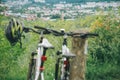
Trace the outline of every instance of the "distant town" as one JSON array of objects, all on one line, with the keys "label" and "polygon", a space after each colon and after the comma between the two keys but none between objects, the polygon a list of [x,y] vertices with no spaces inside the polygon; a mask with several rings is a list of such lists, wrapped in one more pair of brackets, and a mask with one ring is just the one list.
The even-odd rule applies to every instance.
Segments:
[{"label": "distant town", "polygon": [[[120,7],[120,1],[116,2],[110,1],[112,2],[94,2],[78,3],[67,3],[64,1],[54,4],[45,3],[45,0],[34,0],[34,4],[32,1],[25,0],[21,1],[22,0],[18,0],[16,1],[8,1],[4,3],[1,3],[0,6],[6,6],[7,8],[7,10],[0,12],[0,14],[7,16],[12,16],[19,17],[23,18],[27,20],[34,20],[38,18],[40,18],[44,20],[55,20],[59,18],[69,20],[75,20],[73,19],[77,18],[81,16],[88,15],[106,15],[110,12],[108,11],[113,11],[114,13],[114,14],[118,15],[118,7]],[[102,14],[101,12],[102,10]]]}]

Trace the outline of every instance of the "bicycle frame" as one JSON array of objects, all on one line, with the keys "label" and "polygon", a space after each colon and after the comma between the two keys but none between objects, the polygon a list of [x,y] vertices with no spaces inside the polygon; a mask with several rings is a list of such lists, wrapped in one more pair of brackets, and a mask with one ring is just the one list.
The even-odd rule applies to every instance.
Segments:
[{"label": "bicycle frame", "polygon": [[55,76],[55,80],[58,80],[59,64],[61,59],[62,63],[61,68],[61,73],[60,80],[69,80],[69,73],[70,63],[69,59],[72,57],[75,57],[75,54],[71,53],[68,47],[67,46],[67,37],[68,37],[65,33],[62,46],[62,52],[57,51],[59,52],[57,52],[58,56],[60,54],[62,54],[62,57],[59,57],[57,60],[56,65]]},{"label": "bicycle frame", "polygon": [[[41,58],[43,54],[43,46],[40,45],[43,43],[39,43],[38,46],[37,56],[36,61],[36,67],[35,80],[38,80],[39,76],[39,73],[41,78],[43,79],[40,80],[44,80],[44,76],[43,78],[44,74],[41,72],[41,62],[42,64]],[[41,76],[41,74],[42,74],[42,75]]]},{"label": "bicycle frame", "polygon": [[[36,80],[38,80],[39,77],[41,79],[39,80],[44,80],[44,75],[43,70],[44,72],[44,66],[43,68],[44,63],[47,59],[46,55],[45,57],[47,49],[49,48],[53,48],[53,47],[48,41],[48,40],[41,35],[41,39],[39,44],[38,45],[38,50],[37,57],[36,61],[37,59],[36,64],[36,71],[35,76],[36,74],[35,79]],[[40,77],[39,76],[40,74]]]},{"label": "bicycle frame", "polygon": [[[46,55],[45,57],[47,49],[54,48],[50,42],[45,38],[43,37],[43,33],[41,30],[41,32],[40,36],[41,34],[40,41],[38,44],[37,53],[36,54],[36,58],[35,55],[32,53],[31,57],[32,55],[31,64],[30,62],[30,67],[28,75],[28,79],[26,80],[44,80],[44,72],[43,74],[44,68],[44,63],[47,59]],[[36,74],[34,75],[36,76],[32,77],[32,72],[31,74],[33,66],[35,66],[35,71],[34,69],[35,73],[34,71],[33,75]]]}]

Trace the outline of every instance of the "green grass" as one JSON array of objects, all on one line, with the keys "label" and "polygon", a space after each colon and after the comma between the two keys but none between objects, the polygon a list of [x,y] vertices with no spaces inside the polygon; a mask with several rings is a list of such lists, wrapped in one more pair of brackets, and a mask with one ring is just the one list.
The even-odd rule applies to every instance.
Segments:
[{"label": "green grass", "polygon": [[[11,47],[9,43],[6,39],[4,34],[4,30],[6,27],[9,18],[2,16],[0,16],[0,22],[1,20],[0,27],[0,80],[26,80],[29,63],[30,56],[32,51],[36,51],[37,45],[37,44],[39,41],[39,35],[37,35],[33,33],[29,33],[25,34],[25,39],[22,39],[23,44],[23,48],[21,49],[18,43],[16,46],[12,47]],[[117,43],[117,48],[115,43],[115,45],[112,45],[111,52],[110,52],[113,59],[107,57],[109,57],[107,53],[107,56],[104,56],[106,61],[102,62],[96,60],[96,55],[93,60],[90,55],[89,57],[88,55],[86,70],[86,80],[120,80],[120,65],[115,63],[112,63],[120,59],[119,56],[119,51],[118,49],[120,48],[119,45],[119,34],[117,38],[113,35],[114,38]],[[68,31],[72,31],[77,30],[81,28],[83,28],[83,26],[89,26],[98,18],[92,17],[94,16],[90,17],[89,15],[90,19],[89,21],[88,17],[87,17],[83,19],[78,19],[74,21],[63,21],[59,20],[54,22],[48,21],[39,21],[41,20],[33,21],[28,21],[22,20],[25,24],[26,27],[32,27],[37,24],[37,25],[41,25],[41,26],[50,28],[54,29],[59,30],[62,28],[65,28],[67,32]],[[47,51],[47,56],[48,58],[46,62],[45,63],[45,80],[53,80],[54,76],[54,69],[55,65],[56,57],[55,55],[56,51],[61,49],[62,37],[55,37],[51,35],[48,36],[44,36],[56,47],[54,48],[56,49]],[[96,54],[95,52],[97,52],[96,50],[96,42],[100,42],[106,38],[104,38],[100,41],[98,38],[95,43],[94,39],[92,39],[93,44],[92,42],[89,46],[91,46],[91,51],[92,51]],[[99,50],[97,54],[99,54],[97,57],[101,59],[104,59],[99,56],[99,55],[106,54],[104,53],[101,54]],[[71,39],[69,38],[68,45],[71,49]],[[108,52],[109,51],[107,48],[102,48],[102,50],[104,49]],[[116,23],[115,27],[120,25]],[[113,43],[109,42],[111,43],[105,43],[110,45]],[[110,25],[106,24],[104,25],[108,26]],[[101,43],[97,44],[97,45],[101,45]],[[110,30],[113,31],[113,30],[114,29]],[[116,29],[115,31],[117,31]],[[111,33],[113,33],[112,31]],[[52,26],[49,26],[50,25]],[[102,34],[102,31],[101,32]],[[91,45],[92,44],[94,45]],[[109,62],[110,61],[112,62]]]},{"label": "green grass", "polygon": [[102,64],[98,63],[96,64],[90,63],[88,61],[87,65],[86,78],[86,80],[119,80],[120,78],[119,74],[120,76],[120,69],[119,68],[120,66],[110,63],[100,63]]}]

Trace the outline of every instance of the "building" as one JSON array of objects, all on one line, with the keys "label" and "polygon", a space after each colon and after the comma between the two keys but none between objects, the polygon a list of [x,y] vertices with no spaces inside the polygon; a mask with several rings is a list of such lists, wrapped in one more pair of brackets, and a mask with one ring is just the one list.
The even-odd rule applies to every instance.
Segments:
[{"label": "building", "polygon": [[45,3],[45,0],[34,0],[34,2],[38,2]]}]

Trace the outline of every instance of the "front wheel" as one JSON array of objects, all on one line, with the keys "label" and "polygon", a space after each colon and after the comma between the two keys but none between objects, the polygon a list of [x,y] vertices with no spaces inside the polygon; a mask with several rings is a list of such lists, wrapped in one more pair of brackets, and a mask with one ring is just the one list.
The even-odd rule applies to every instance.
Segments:
[{"label": "front wheel", "polygon": [[58,58],[55,65],[55,80],[62,80],[61,76],[63,71],[61,70],[63,69],[62,66],[63,62],[62,64],[61,58]]},{"label": "front wheel", "polygon": [[29,65],[28,73],[27,80],[34,80],[35,78],[35,74],[36,68],[35,70],[36,66],[36,59],[34,57],[36,56],[34,54],[36,53],[33,54],[34,53],[32,53],[31,57],[32,55]]}]

